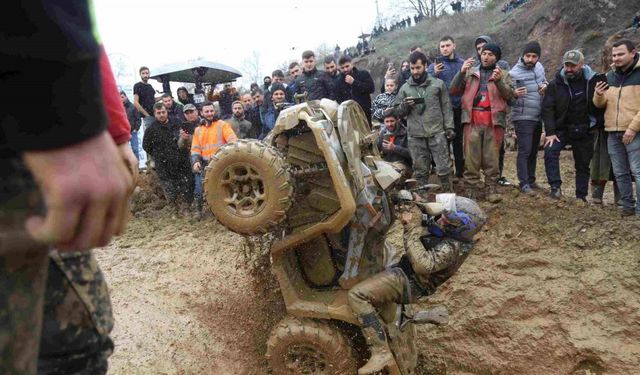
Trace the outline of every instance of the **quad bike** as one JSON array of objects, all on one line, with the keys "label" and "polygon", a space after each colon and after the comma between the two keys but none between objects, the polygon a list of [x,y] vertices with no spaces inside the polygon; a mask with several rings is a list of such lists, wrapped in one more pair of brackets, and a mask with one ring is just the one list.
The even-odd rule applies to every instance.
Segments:
[{"label": "quad bike", "polygon": [[[340,105],[333,101],[324,99],[300,104],[282,110],[272,131],[264,141],[242,140],[222,147],[213,157],[206,169],[205,192],[209,206],[219,221],[231,231],[248,236],[272,233],[275,239],[270,248],[272,270],[279,284],[288,314],[273,330],[267,344],[267,358],[272,374],[327,374],[344,375],[355,374],[368,357],[366,350],[358,350],[362,345],[363,339],[358,320],[348,305],[347,294],[350,287],[382,270],[402,255],[385,243],[385,236],[394,219],[393,206],[389,198],[390,190],[401,175],[381,158],[376,147],[378,133],[371,130],[363,111],[357,103],[348,101]],[[414,323],[443,323],[443,310],[413,313],[410,306],[388,304],[380,308],[396,362],[385,370],[388,374],[403,375],[415,374],[417,358]]]}]

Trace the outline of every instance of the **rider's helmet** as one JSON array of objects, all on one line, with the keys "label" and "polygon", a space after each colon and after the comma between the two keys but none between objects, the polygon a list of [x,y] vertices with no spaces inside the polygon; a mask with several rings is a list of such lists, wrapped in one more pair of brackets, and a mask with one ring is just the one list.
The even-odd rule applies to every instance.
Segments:
[{"label": "rider's helmet", "polygon": [[466,242],[473,242],[473,236],[478,233],[486,222],[486,216],[477,203],[470,199],[465,197],[455,196],[455,202],[454,209],[444,212],[437,221],[438,226],[442,232],[442,236]]}]

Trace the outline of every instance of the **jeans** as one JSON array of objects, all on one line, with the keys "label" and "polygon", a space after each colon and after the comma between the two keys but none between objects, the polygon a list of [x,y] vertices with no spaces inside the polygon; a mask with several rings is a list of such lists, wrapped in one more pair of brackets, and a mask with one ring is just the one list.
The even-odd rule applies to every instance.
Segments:
[{"label": "jeans", "polygon": [[195,182],[194,189],[194,196],[197,210],[201,210],[203,206],[203,173],[194,173]]},{"label": "jeans", "polygon": [[461,122],[461,108],[453,108],[453,114],[455,137],[451,142],[453,147],[453,151],[455,167],[455,175],[462,178],[464,170],[464,154],[463,137],[464,129]]},{"label": "jeans", "polygon": [[131,134],[131,138],[130,143],[132,150],[134,154],[138,160],[140,159],[139,154],[139,144],[138,131],[132,131]]},{"label": "jeans", "polygon": [[555,135],[561,140],[545,148],[544,155],[545,170],[547,175],[548,182],[552,189],[560,189],[562,182],[560,172],[560,166],[559,159],[561,150],[569,143],[572,147],[576,177],[575,178],[576,189],[575,192],[577,198],[586,198],[588,194],[588,190],[590,177],[590,164],[593,153],[593,136],[592,134],[580,139],[569,139],[566,133],[559,132]]},{"label": "jeans", "polygon": [[514,125],[518,142],[518,151],[516,164],[519,183],[520,187],[533,184],[536,180],[536,166],[538,147],[542,131],[542,127],[540,121],[523,120],[518,121],[514,121]]},{"label": "jeans", "polygon": [[633,203],[634,199],[633,192],[633,186],[630,173],[633,174],[636,184],[636,192],[635,211],[637,215],[640,215],[640,185],[640,136],[637,135],[630,144],[626,145],[622,144],[622,138],[625,132],[610,132],[608,136],[608,151],[610,156],[615,177],[619,189],[623,207],[629,209],[633,208]]}]

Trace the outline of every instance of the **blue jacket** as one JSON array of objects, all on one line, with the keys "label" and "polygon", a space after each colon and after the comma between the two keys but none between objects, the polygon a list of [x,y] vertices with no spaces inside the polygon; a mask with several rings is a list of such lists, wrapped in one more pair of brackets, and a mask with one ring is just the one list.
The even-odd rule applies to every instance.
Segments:
[{"label": "blue jacket", "polygon": [[[427,70],[428,74],[444,81],[448,90],[451,83],[456,74],[460,71],[463,64],[464,64],[464,60],[455,55],[452,59],[441,56],[438,57],[443,60],[444,67],[444,71],[437,75],[435,73],[435,62],[430,65]],[[461,95],[450,95],[450,97],[452,108],[461,108]]]},{"label": "blue jacket", "polygon": [[543,65],[539,62],[532,68],[528,68],[521,59],[509,72],[511,76],[513,85],[517,88],[516,85],[517,81],[522,81],[523,86],[527,88],[527,95],[516,99],[511,103],[512,109],[511,115],[512,121],[519,121],[523,120],[540,121],[542,108],[542,96],[538,93],[539,86],[547,82]]}]

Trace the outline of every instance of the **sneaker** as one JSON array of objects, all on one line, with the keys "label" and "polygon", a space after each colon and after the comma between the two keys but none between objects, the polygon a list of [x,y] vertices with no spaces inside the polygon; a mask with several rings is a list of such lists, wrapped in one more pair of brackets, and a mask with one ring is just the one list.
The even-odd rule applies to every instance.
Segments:
[{"label": "sneaker", "polygon": [[520,188],[520,189],[523,194],[530,195],[536,195],[536,192],[529,186],[531,185],[525,185]]},{"label": "sneaker", "polygon": [[562,197],[562,193],[560,188],[551,188],[551,190],[549,194],[550,197],[554,199],[559,199]]},{"label": "sneaker", "polygon": [[621,216],[623,217],[627,217],[635,215],[635,209],[632,207],[628,208],[626,207],[621,209]]},{"label": "sneaker", "polygon": [[501,186],[508,186],[513,185],[505,178],[507,177],[500,177],[497,181],[497,183]]}]

